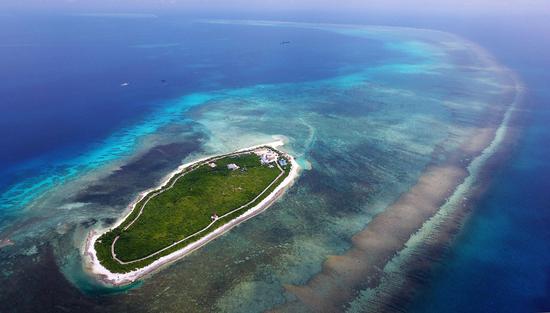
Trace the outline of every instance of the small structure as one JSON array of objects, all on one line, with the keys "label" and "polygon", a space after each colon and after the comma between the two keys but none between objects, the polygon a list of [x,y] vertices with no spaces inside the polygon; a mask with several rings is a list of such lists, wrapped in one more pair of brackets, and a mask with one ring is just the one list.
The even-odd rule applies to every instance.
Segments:
[{"label": "small structure", "polygon": [[271,151],[270,151],[261,155],[261,162],[263,165],[271,163],[276,161],[278,156],[277,154]]},{"label": "small structure", "polygon": [[284,167],[285,166],[287,165],[287,161],[284,159],[280,159],[279,162],[280,165]]},{"label": "small structure", "polygon": [[211,168],[215,168],[217,166],[216,163],[212,162],[207,164],[209,165],[208,166]]},{"label": "small structure", "polygon": [[211,216],[211,221],[215,221],[215,220],[219,219],[218,215],[215,213],[214,212]]},{"label": "small structure", "polygon": [[276,152],[266,147],[262,147],[255,150],[254,153],[260,157],[261,164],[264,165],[277,161],[277,160],[279,156]]},{"label": "small structure", "polygon": [[229,164],[228,163],[227,168],[230,170],[234,170],[239,169],[239,166],[233,163]]}]

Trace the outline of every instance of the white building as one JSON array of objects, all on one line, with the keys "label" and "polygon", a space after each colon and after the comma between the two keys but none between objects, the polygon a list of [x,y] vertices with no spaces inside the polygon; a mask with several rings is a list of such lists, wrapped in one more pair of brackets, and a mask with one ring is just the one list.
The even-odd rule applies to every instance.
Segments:
[{"label": "white building", "polygon": [[229,164],[228,163],[227,168],[230,170],[234,170],[239,169],[239,166],[233,163]]},{"label": "white building", "polygon": [[277,161],[278,155],[275,153],[271,151],[270,151],[261,155],[261,163],[264,164],[268,164]]}]

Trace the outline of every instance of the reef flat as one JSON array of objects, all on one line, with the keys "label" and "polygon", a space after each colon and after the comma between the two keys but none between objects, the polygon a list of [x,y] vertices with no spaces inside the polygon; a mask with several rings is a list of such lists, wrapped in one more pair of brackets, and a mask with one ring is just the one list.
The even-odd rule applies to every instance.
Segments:
[{"label": "reef flat", "polygon": [[[176,19],[159,18],[141,38],[112,37],[97,48],[107,57],[115,52],[132,57],[124,68],[137,68],[126,87],[115,81],[114,93],[92,102],[96,105],[109,103],[102,111],[113,117],[123,107],[133,114],[123,126],[110,126],[101,141],[29,165],[14,178],[2,196],[1,240],[10,239],[0,250],[3,273],[0,283],[12,286],[0,294],[0,311],[12,311],[7,302],[47,308],[51,303],[48,291],[55,285],[55,304],[74,311],[153,312],[159,309],[178,312],[262,312],[272,310],[292,312],[316,311],[315,300],[336,311],[404,310],[419,280],[417,268],[430,269],[435,263],[433,251],[417,248],[429,243],[449,243],[453,234],[439,220],[453,220],[457,233],[472,198],[485,184],[478,174],[499,151],[510,144],[511,117],[522,108],[522,83],[480,46],[450,33],[413,28],[258,21],[205,21],[186,24]],[[136,201],[165,182],[178,166],[262,143],[284,139],[285,149],[304,170],[289,190],[251,223],[244,223],[182,258],[176,254],[161,267],[150,266],[141,275],[156,274],[143,280],[128,273],[103,272],[88,259],[91,238],[119,225],[122,216],[128,215]],[[127,34],[144,25],[130,19],[123,22],[104,21]],[[204,34],[181,43],[181,34]],[[94,84],[88,84],[94,95],[101,96]],[[39,272],[49,279],[35,280]],[[161,94],[162,100],[145,97]],[[106,64],[120,70],[120,63]],[[201,86],[185,84],[197,80]],[[103,119],[92,119],[98,127]],[[287,39],[291,44],[278,44]]]}]

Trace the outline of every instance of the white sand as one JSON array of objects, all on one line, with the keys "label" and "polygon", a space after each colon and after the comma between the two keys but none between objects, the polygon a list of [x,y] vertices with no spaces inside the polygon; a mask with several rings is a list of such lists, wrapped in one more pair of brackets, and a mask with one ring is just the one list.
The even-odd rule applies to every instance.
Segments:
[{"label": "white sand", "polygon": [[[104,233],[120,225],[129,215],[140,200],[152,191],[158,190],[164,187],[170,180],[173,177],[188,167],[208,159],[213,156],[203,158],[180,166],[174,171],[169,174],[157,188],[144,191],[137,198],[129,207],[128,213],[117,221],[111,228],[100,230],[92,230],[89,234],[82,248],[85,271],[106,285],[119,286],[129,284],[179,259],[201,247],[210,241],[215,239],[239,224],[266,210],[294,181],[298,176],[300,169],[298,164],[293,157],[288,155],[292,166],[290,173],[272,192],[257,205],[249,209],[242,214],[198,240],[190,244],[179,250],[158,259],[152,263],[142,268],[126,273],[112,273],[99,263],[94,246],[96,240]],[[241,149],[235,152],[250,150],[263,146],[269,146],[275,148],[284,145],[283,141],[279,140],[270,143],[258,145]]]}]

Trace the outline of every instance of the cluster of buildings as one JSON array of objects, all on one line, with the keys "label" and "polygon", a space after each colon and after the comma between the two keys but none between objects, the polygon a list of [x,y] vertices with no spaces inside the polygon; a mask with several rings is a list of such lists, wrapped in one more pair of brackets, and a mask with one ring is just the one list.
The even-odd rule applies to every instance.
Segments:
[{"label": "cluster of buildings", "polygon": [[271,150],[266,148],[262,148],[255,151],[255,155],[256,154],[260,156],[261,164],[264,165],[272,163],[277,161],[278,157],[278,154]]},{"label": "cluster of buildings", "polygon": [[260,158],[261,162],[263,165],[272,163],[278,160],[278,155],[272,151],[271,151],[263,154],[262,154]]},{"label": "cluster of buildings", "polygon": [[[266,148],[262,148],[254,151],[255,154],[259,156],[262,165],[267,165],[270,167],[274,167],[273,163],[277,162],[280,166],[285,167],[288,163],[286,159],[279,157],[279,154],[270,149]],[[227,168],[233,171],[241,168],[235,163],[227,164]],[[215,162],[211,162],[207,164],[211,168],[216,168],[217,166]],[[240,171],[246,170],[245,168]]]},{"label": "cluster of buildings", "polygon": [[282,158],[279,157],[279,154],[267,148],[263,148],[255,151],[255,152],[259,157],[260,155],[261,164],[264,165],[268,165],[273,168],[273,162],[278,162],[280,166],[286,166],[288,163],[286,159]]}]

